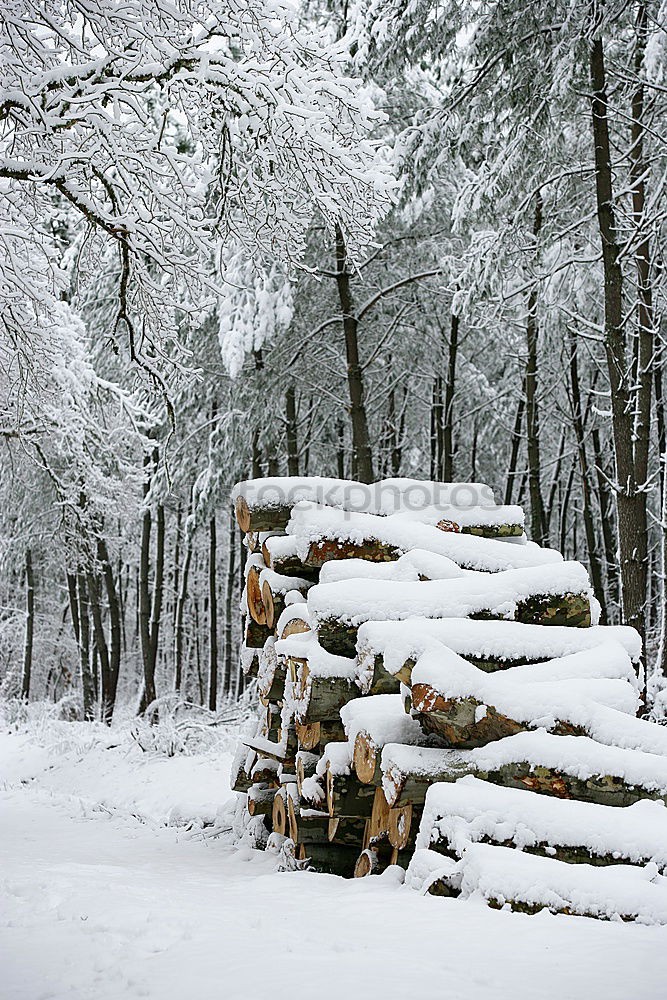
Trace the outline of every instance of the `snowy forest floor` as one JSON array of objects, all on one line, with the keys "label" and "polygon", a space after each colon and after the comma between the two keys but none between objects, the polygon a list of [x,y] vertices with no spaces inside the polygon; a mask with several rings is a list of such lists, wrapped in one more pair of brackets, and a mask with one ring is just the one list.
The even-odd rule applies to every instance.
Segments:
[{"label": "snowy forest floor", "polygon": [[489,910],[480,902],[421,897],[400,884],[392,868],[383,876],[351,881],[311,873],[278,871],[275,856],[233,846],[226,828],[231,813],[228,773],[239,723],[231,723],[185,753],[168,756],[163,748],[143,750],[126,726],[111,730],[99,725],[43,721],[0,733],[0,997],[4,1000],[168,1000],[190,996],[236,1000],[291,1000],[304,989],[318,1000],[389,1000],[417,996],[471,1000],[513,998],[657,998],[664,995],[664,957],[667,929],[544,914],[532,916]]}]

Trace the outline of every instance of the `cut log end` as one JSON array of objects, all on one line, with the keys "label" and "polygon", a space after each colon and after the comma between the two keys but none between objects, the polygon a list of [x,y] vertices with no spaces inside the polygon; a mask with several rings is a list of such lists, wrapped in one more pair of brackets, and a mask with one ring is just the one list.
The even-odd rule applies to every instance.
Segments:
[{"label": "cut log end", "polygon": [[287,796],[287,826],[289,838],[296,844],[298,837],[298,826],[294,802],[291,796]]},{"label": "cut log end", "polygon": [[282,630],[280,638],[286,638],[292,635],[305,633],[310,631],[310,626],[304,619],[296,618],[289,621]]},{"label": "cut log end", "polygon": [[273,594],[267,580],[265,581],[261,590],[261,603],[264,610],[265,620],[266,625],[272,630],[275,626],[279,614],[276,614],[277,609]]},{"label": "cut log end", "polygon": [[358,778],[363,784],[372,784],[376,776],[378,749],[368,734],[364,732],[359,732],[355,741],[353,760],[355,771]]},{"label": "cut log end", "polygon": [[355,865],[354,874],[354,878],[363,878],[375,873],[378,869],[378,858],[376,852],[366,848],[360,855]]},{"label": "cut log end", "polygon": [[260,570],[255,566],[251,566],[248,573],[246,591],[248,608],[250,615],[254,622],[260,625],[267,625],[266,609],[263,602],[262,591],[260,587]]},{"label": "cut log end", "polygon": [[236,519],[240,529],[244,533],[248,533],[251,529],[251,514],[247,503],[244,497],[240,496],[236,498],[235,509]]},{"label": "cut log end", "polygon": [[326,794],[326,802],[329,815],[333,817],[335,812],[334,785],[335,780],[332,772],[327,768],[325,780]]},{"label": "cut log end", "polygon": [[281,790],[274,798],[272,815],[273,827],[274,832],[278,833],[284,836],[287,834],[288,826],[288,817],[285,802],[286,794]]},{"label": "cut log end", "polygon": [[302,749],[311,751],[319,746],[320,738],[320,723],[302,724],[297,721],[295,724],[296,733],[299,745]]},{"label": "cut log end", "polygon": [[389,809],[388,830],[389,841],[392,847],[398,851],[402,850],[407,847],[411,838],[411,834],[413,814],[413,808],[411,804],[397,808]]}]

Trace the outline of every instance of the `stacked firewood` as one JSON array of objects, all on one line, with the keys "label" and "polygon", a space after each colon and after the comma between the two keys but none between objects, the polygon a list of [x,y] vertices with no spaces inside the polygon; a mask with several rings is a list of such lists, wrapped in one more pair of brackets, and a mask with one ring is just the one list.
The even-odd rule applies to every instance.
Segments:
[{"label": "stacked firewood", "polygon": [[[558,863],[667,863],[657,845],[664,821],[658,811],[667,799],[667,730],[637,718],[640,641],[633,629],[597,625],[597,608],[584,567],[525,540],[521,508],[494,506],[484,485],[386,481],[371,487],[332,480],[275,479],[239,483],[233,498],[248,550],[243,605],[245,643],[241,660],[247,677],[255,677],[261,712],[256,734],[240,746],[231,783],[241,796],[252,844],[280,846],[298,865],[345,876],[379,873],[392,863],[408,870],[408,883],[423,891],[454,896],[482,890],[492,906],[503,900],[532,913],[544,904],[518,888],[509,901],[496,858],[475,845],[482,841],[498,850],[519,847],[554,862],[544,876],[549,885],[564,883]],[[663,801],[642,803],[656,820],[656,834],[632,839],[633,805],[640,799]],[[620,833],[606,840],[597,834],[617,821]],[[535,884],[516,871],[512,886]],[[565,902],[563,912],[583,912]],[[594,900],[585,911],[598,916]]]}]

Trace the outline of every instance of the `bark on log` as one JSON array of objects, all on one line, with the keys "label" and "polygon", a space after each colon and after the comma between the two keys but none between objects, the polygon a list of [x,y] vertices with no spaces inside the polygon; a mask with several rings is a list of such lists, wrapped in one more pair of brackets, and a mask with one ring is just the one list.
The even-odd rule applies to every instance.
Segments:
[{"label": "bark on log", "polygon": [[315,583],[319,577],[319,568],[308,565],[301,560],[295,552],[286,555],[274,554],[271,547],[270,537],[264,541],[261,548],[266,565],[280,575],[303,578]]},{"label": "bark on log", "polygon": [[254,782],[250,775],[246,771],[244,767],[240,766],[234,775],[232,775],[231,787],[232,791],[240,793],[245,793],[251,788]]},{"label": "bark on log", "polygon": [[[364,847],[369,847],[374,843],[378,843],[382,841],[388,841],[389,821],[389,814],[390,810],[382,788],[375,787],[373,796],[372,805],[369,821],[366,828]],[[362,786],[361,787],[370,788],[373,786]]]},{"label": "bark on log", "polygon": [[288,811],[288,827],[291,839],[297,844],[303,843],[314,844],[329,844],[328,831],[329,818],[326,813],[310,810],[305,810],[288,797],[287,807]]},{"label": "bark on log", "polygon": [[[437,734],[452,747],[471,748],[484,746],[489,743],[531,728],[530,724],[512,719],[497,712],[493,706],[480,702],[471,697],[447,700],[428,684],[415,684],[411,692],[413,709],[420,714],[420,723],[425,732]],[[549,730],[558,735],[588,735],[582,727],[574,725],[566,720],[560,720]],[[477,710],[482,708],[486,710],[483,718],[476,719]]]},{"label": "bark on log", "polygon": [[[392,694],[398,693],[400,689],[401,678],[398,673],[395,675],[388,672],[384,666],[382,655],[376,655],[374,659],[372,674],[368,676],[359,677],[358,682],[363,695]],[[414,660],[411,665],[414,666]]]},{"label": "bark on log", "polygon": [[365,540],[360,544],[350,541],[333,538],[331,539],[321,539],[311,544],[306,559],[306,565],[312,568],[321,568],[327,561],[354,558],[374,562],[384,562],[395,561],[403,554],[401,550],[392,545],[387,544],[374,539]]},{"label": "bark on log", "polygon": [[[530,903],[517,899],[500,899],[490,896],[486,901],[489,908],[501,910],[507,907],[513,912],[533,915],[546,909],[553,914],[582,916],[600,920],[608,920],[612,918],[598,912],[587,911],[584,907],[579,907],[541,903]],[[617,913],[614,918],[620,917],[623,922],[631,922],[635,920],[635,915],[631,913]],[[454,891],[450,892],[432,892],[430,887],[428,893],[436,895],[455,895]]]},{"label": "bark on log", "polygon": [[323,649],[333,654],[351,657],[355,655],[358,627],[339,619],[330,618],[319,621],[317,627],[318,640]]},{"label": "bark on log", "polygon": [[445,877],[434,879],[430,884],[426,892],[430,895],[447,898],[458,898],[460,895],[460,889],[456,886],[450,883]]},{"label": "bark on log", "polygon": [[[262,726],[261,735],[267,742],[277,747],[281,745],[280,730],[278,726],[274,728],[268,728],[265,722]],[[282,748],[277,752],[284,755],[279,759],[283,760],[287,758],[286,750]]]},{"label": "bark on log", "polygon": [[524,532],[524,526],[520,524],[506,524],[504,525],[480,525],[462,526],[460,530],[462,534],[469,534],[478,537],[501,539],[516,537],[520,537]]},{"label": "bark on log", "polygon": [[287,726],[281,726],[279,733],[280,743],[285,747],[286,759],[283,768],[283,773],[285,773],[285,765],[290,765],[289,771],[296,776],[296,756],[299,749],[295,726],[291,723]]},{"label": "bark on log", "polygon": [[306,660],[299,660],[300,665],[295,695],[298,702],[295,712],[300,723],[311,723],[338,719],[341,708],[351,700],[360,696],[360,691],[354,680],[348,677],[324,676],[311,671]]},{"label": "bark on log", "polygon": [[267,730],[279,730],[281,726],[281,708],[275,703],[269,703],[266,705],[265,718],[265,726]]},{"label": "bark on log", "polygon": [[320,811],[328,811],[326,793],[326,780],[313,777],[313,778],[305,787],[302,781],[300,792],[303,806]]},{"label": "bark on log", "polygon": [[366,819],[363,817],[341,817],[338,816],[329,818],[328,825],[328,838],[329,842],[346,845],[353,846],[358,850],[363,841],[365,831]]},{"label": "bark on log", "polygon": [[517,606],[515,620],[521,623],[547,625],[563,625],[573,627],[591,627],[591,612],[589,596],[584,594],[567,593],[563,595],[535,595],[521,602]]},{"label": "bark on log", "polygon": [[538,761],[527,760],[509,763],[491,771],[484,771],[462,760],[447,759],[445,750],[442,766],[431,770],[429,774],[399,770],[390,765],[383,774],[383,786],[388,802],[392,808],[410,805],[419,806],[423,804],[428,789],[434,782],[455,781],[468,774],[501,786],[530,790],[540,794],[619,807],[627,806],[641,799],[663,800],[667,805],[667,797],[654,790],[628,784],[618,775],[593,775],[588,778],[580,778],[559,770],[541,765]]},{"label": "bark on log", "polygon": [[241,661],[241,668],[245,677],[250,679],[257,676],[259,667],[259,657],[257,649],[252,649],[252,656],[242,656]]},{"label": "bark on log", "polygon": [[291,516],[292,505],[260,506],[250,506],[244,497],[240,496],[235,501],[235,511],[237,522],[241,531],[245,533],[267,531],[284,531]]},{"label": "bark on log", "polygon": [[[591,623],[590,601],[586,594],[567,593],[562,595],[535,595],[517,604],[513,620],[526,624],[555,625],[563,625],[573,627],[589,627]],[[339,617],[322,618],[317,622],[318,639],[321,646],[327,651],[338,655],[355,656],[358,627]],[[491,611],[483,611],[469,616],[473,620],[499,620],[500,616],[492,614]]]},{"label": "bark on log", "polygon": [[296,721],[295,726],[300,749],[312,751],[321,748],[332,742],[342,742],[346,740],[344,728],[340,718],[302,724]]},{"label": "bark on log", "polygon": [[281,764],[289,763],[285,748],[278,743],[264,738],[256,737],[251,737],[241,741],[245,746],[254,751],[260,756],[277,761]]},{"label": "bark on log", "polygon": [[277,791],[277,788],[261,788],[257,786],[253,786],[248,792],[247,806],[249,815],[252,817],[263,815],[271,816],[273,809],[273,801]]},{"label": "bark on log", "polygon": [[308,867],[323,873],[333,874],[348,878],[352,878],[358,855],[358,849],[354,847],[332,844],[301,843],[297,850],[297,857],[300,862],[307,862]]},{"label": "bark on log", "polygon": [[[648,857],[636,859],[630,856],[631,845],[626,853],[621,845],[612,853],[595,852],[590,846],[584,844],[576,845],[542,842],[528,846],[524,842],[525,831],[519,831],[515,838],[503,839],[487,836],[476,838],[474,842],[511,848],[519,848],[527,853],[562,861],[569,864],[587,864],[597,866],[624,864],[644,866],[652,862],[652,858]],[[441,835],[430,842],[429,849],[450,858],[457,858],[461,856],[455,845]]]},{"label": "bark on log", "polygon": [[[382,653],[376,653],[374,658],[373,671],[373,678],[369,687],[365,683],[362,690],[363,694],[396,693],[400,688],[400,683],[409,686],[411,682],[412,671],[416,661],[411,658],[406,659],[395,674],[389,674],[384,665],[384,659]],[[543,662],[545,658],[544,656],[534,658],[526,657],[520,657],[511,659],[493,658],[479,658],[463,653],[458,653],[463,658],[485,672],[490,673],[528,664]],[[384,678],[393,679],[396,684],[396,689],[390,689],[388,680],[386,688],[380,689],[379,685],[385,683]],[[379,689],[374,689],[377,683]]]},{"label": "bark on log", "polygon": [[327,808],[330,816],[370,816],[373,808],[374,795],[377,790],[373,786],[363,785],[352,774],[335,774],[327,769],[326,778],[326,798]]},{"label": "bark on log", "polygon": [[268,758],[260,757],[253,766],[251,772],[252,783],[258,784],[276,782],[278,781],[278,768],[281,766],[278,761]]},{"label": "bark on log", "polygon": [[273,635],[272,630],[265,625],[259,624],[249,615],[246,622],[245,645],[249,648],[258,649],[262,649],[267,639]]},{"label": "bark on log", "polygon": [[286,671],[286,665],[284,661],[280,660],[276,657],[268,668],[265,668],[259,681],[258,686],[258,694],[263,704],[282,701],[284,694]]},{"label": "bark on log", "polygon": [[296,777],[299,794],[301,794],[301,789],[304,779],[314,776],[319,758],[317,754],[311,753],[305,750],[298,750],[296,757]]}]

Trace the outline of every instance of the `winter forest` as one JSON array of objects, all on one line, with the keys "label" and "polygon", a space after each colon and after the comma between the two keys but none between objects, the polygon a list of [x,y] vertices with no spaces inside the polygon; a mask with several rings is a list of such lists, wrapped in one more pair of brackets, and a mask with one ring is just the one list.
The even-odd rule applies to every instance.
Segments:
[{"label": "winter forest", "polygon": [[[81,800],[81,852],[121,863],[125,834],[150,865],[126,890],[46,874],[11,889],[5,939],[13,953],[9,998],[179,996],[188,985],[180,961],[197,964],[201,997],[287,996],[288,983],[248,984],[258,940],[266,967],[286,960],[268,913],[296,928],[302,908],[324,913],[302,972],[306,983],[340,959],[330,937],[343,921],[388,968],[394,947],[428,950],[424,973],[433,989],[449,975],[454,997],[511,997],[660,996],[657,959],[665,928],[587,920],[451,909],[451,900],[397,896],[402,853],[394,853],[384,875],[345,898],[329,879],[273,872],[281,848],[256,856],[257,838],[243,840],[247,872],[230,853],[229,773],[237,739],[258,715],[257,681],[244,661],[252,552],[231,499],[235,483],[271,476],[487,484],[502,509],[524,508],[527,538],[585,566],[603,626],[631,626],[642,641],[618,639],[637,690],[636,718],[659,735],[602,738],[603,721],[566,732],[655,760],[602,773],[642,788],[667,751],[667,293],[667,4],[662,0],[230,0],[0,0],[0,790],[38,782],[36,797],[7,809],[7,869],[23,872],[17,846],[28,829],[36,847],[78,860],[64,802]],[[319,996],[399,997],[415,986],[409,970],[369,980],[364,958],[341,943],[347,965]],[[82,953],[71,968],[54,955],[23,978],[32,940],[56,942],[51,906],[60,909]],[[242,787],[260,817],[276,797],[274,764]],[[169,902],[154,924],[140,899],[160,899],[173,866],[194,892]],[[441,831],[461,782],[440,778],[428,814]],[[667,859],[648,836],[629,861],[662,882]],[[505,956],[519,934],[528,952],[524,995]],[[336,756],[324,751],[329,817],[338,817]],[[432,570],[414,553],[405,579],[438,581],[460,573]],[[506,697],[491,673],[474,720]],[[300,804],[319,808],[302,790],[324,773],[301,757]],[[104,926],[83,928],[97,891],[107,894]],[[623,670],[605,664],[594,683],[631,686]],[[488,963],[467,986],[465,977],[478,962],[474,940],[488,947]],[[645,810],[643,826],[659,842],[667,823]],[[460,877],[492,878],[480,853]],[[667,903],[649,905],[648,923],[667,924]],[[220,933],[228,942],[223,978],[215,963]],[[354,838],[364,812],[338,818]],[[455,957],[443,967],[440,946],[449,935]],[[651,795],[667,801],[664,766]],[[438,871],[442,896],[451,895],[451,873]],[[478,788],[477,814],[496,807]],[[617,948],[624,974],[608,964],[609,948]],[[355,647],[333,645],[327,656],[354,655]],[[537,659],[576,655],[555,646]]]}]

